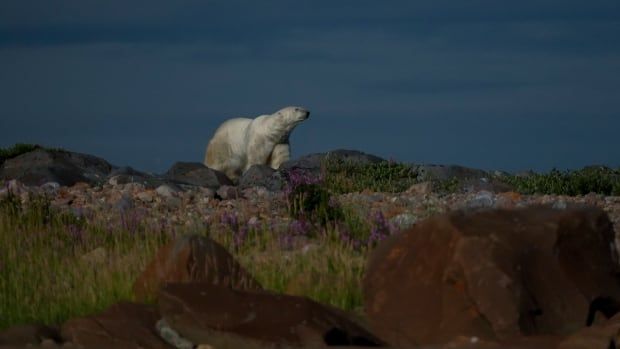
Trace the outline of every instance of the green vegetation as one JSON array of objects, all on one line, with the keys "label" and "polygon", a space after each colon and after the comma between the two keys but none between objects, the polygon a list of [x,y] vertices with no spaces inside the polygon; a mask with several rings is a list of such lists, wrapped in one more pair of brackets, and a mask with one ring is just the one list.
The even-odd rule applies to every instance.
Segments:
[{"label": "green vegetation", "polygon": [[549,194],[574,196],[592,193],[607,195],[620,195],[620,169],[614,170],[606,167],[596,166],[591,166],[579,170],[569,171],[561,171],[554,169],[547,173],[539,174],[533,174],[525,177],[513,176],[509,176],[501,177],[500,179],[514,186],[517,192],[525,194]]},{"label": "green vegetation", "polygon": [[387,161],[383,162],[366,164],[358,164],[348,161],[337,159],[329,159],[324,161],[323,165],[324,169],[324,184],[327,190],[337,194],[367,190],[378,192],[400,192],[406,190],[412,185],[418,183],[418,175],[411,165]]},{"label": "green vegetation", "polygon": [[[50,201],[44,197],[31,197],[28,204],[23,205],[18,197],[10,195],[0,202],[0,329],[16,324],[29,323],[59,324],[72,317],[96,313],[121,300],[133,300],[131,289],[134,281],[159,248],[176,236],[191,233],[209,236],[227,248],[267,289],[301,295],[348,310],[359,310],[361,305],[361,283],[368,247],[361,242],[361,237],[368,237],[372,223],[345,214],[339,224],[315,224],[304,221],[293,221],[289,226],[279,230],[277,223],[265,221],[258,225],[249,225],[249,213],[231,211],[208,223],[197,221],[189,226],[162,222],[161,213],[132,210],[75,215],[65,210],[59,211],[50,206]],[[354,247],[347,227],[356,227],[365,232],[357,232]],[[300,250],[298,238],[302,238],[302,246],[311,241],[311,248]],[[95,255],[98,250],[104,251],[103,257]]]}]

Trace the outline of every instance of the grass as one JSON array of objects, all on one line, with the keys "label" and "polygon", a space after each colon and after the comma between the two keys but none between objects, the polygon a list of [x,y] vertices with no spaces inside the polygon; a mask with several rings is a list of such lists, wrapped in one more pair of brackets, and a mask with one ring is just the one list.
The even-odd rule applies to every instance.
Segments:
[{"label": "grass", "polygon": [[[348,310],[359,311],[362,300],[360,284],[368,251],[373,244],[369,242],[373,222],[363,220],[345,209],[340,221],[321,224],[297,219],[287,226],[279,226],[272,221],[252,226],[242,212],[226,211],[208,225],[198,222],[191,226],[176,226],[171,223],[162,223],[160,214],[156,212],[122,211],[107,214],[97,213],[80,216],[54,209],[46,197],[31,197],[25,206],[17,196],[10,195],[0,202],[0,328],[27,323],[59,324],[73,317],[96,313],[121,300],[133,300],[131,289],[135,279],[161,246],[180,234],[196,233],[211,237],[227,248],[265,288],[280,292],[301,295]],[[100,260],[83,257],[96,249],[105,250],[106,256]],[[308,246],[304,249],[292,247],[300,244]],[[353,235],[350,228],[359,229]]]}]

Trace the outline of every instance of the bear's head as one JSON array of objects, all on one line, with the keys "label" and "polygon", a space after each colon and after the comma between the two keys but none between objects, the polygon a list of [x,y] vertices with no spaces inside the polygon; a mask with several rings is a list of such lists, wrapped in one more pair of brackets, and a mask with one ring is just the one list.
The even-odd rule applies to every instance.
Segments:
[{"label": "bear's head", "polygon": [[280,118],[285,121],[286,124],[293,127],[307,119],[309,116],[310,112],[304,108],[300,107],[292,106],[283,108],[275,113]]}]

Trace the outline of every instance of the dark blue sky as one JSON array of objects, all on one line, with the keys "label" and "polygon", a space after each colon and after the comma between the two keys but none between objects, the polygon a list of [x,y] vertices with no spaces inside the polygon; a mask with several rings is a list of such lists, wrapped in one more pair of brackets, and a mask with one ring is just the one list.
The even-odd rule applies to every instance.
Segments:
[{"label": "dark blue sky", "polygon": [[129,165],[142,170],[162,172],[175,161],[202,161],[206,144],[217,126],[227,118],[271,113],[286,105],[300,105],[312,110],[311,118],[292,132],[293,157],[340,148],[356,149],[404,162],[456,164],[487,169],[547,171],[552,168],[576,168],[590,164],[620,165],[620,0],[572,1],[359,1],[97,1],[91,0],[57,1],[3,0],[0,4],[0,146],[30,142],[98,155],[117,165]]}]

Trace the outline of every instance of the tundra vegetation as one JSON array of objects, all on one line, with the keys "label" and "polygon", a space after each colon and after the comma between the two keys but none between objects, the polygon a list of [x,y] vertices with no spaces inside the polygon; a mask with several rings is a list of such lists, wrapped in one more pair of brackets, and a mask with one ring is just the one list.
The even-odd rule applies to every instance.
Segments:
[{"label": "tundra vegetation", "polygon": [[[176,225],[158,217],[146,217],[142,211],[122,208],[112,212],[84,214],[53,208],[50,196],[31,196],[25,205],[19,197],[10,193],[0,201],[0,328],[23,323],[58,324],[72,317],[96,313],[121,300],[132,300],[132,283],[161,246],[182,234],[196,233],[211,237],[228,249],[247,270],[267,289],[301,295],[354,312],[360,312],[362,307],[361,282],[367,257],[378,242],[396,231],[379,211],[365,218],[358,215],[351,208],[340,205],[334,197],[339,194],[362,191],[381,192],[400,192],[423,180],[410,165],[391,162],[362,165],[332,160],[325,162],[320,175],[314,178],[297,172],[289,175],[285,195],[290,221],[283,229],[276,221],[250,220],[250,213],[237,210],[223,210],[206,221],[197,219],[193,225]],[[526,194],[584,195],[593,192],[606,195],[620,195],[620,171],[602,167],[590,167],[579,170],[562,172],[554,169],[548,173],[525,176],[502,175],[500,179]],[[19,144],[9,149],[0,149],[0,162],[32,150],[39,146]],[[458,189],[458,181],[435,183],[443,193]],[[296,246],[302,240],[303,247]]]}]

